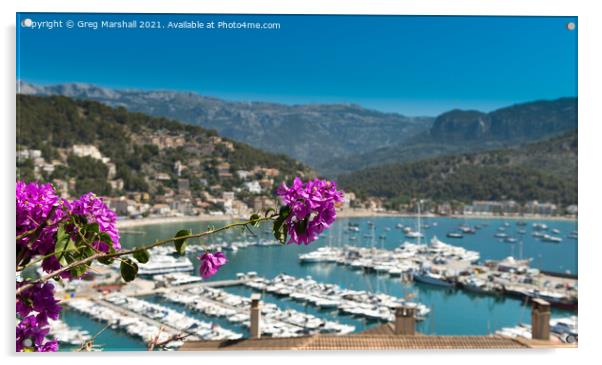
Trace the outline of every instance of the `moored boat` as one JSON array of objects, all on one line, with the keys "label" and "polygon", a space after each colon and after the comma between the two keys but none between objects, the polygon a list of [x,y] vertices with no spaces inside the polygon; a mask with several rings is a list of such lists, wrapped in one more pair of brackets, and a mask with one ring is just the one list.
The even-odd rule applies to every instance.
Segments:
[{"label": "moored boat", "polygon": [[455,285],[453,281],[447,278],[440,274],[434,273],[429,270],[422,270],[413,274],[413,279],[418,282],[431,285],[443,287],[452,287]]},{"label": "moored boat", "polygon": [[453,238],[458,239],[463,238],[463,234],[455,232],[448,232],[446,236],[450,238]]}]

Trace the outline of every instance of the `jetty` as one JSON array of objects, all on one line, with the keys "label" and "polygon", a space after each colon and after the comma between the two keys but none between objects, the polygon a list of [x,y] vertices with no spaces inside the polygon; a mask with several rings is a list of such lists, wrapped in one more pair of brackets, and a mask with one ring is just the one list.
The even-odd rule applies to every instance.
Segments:
[{"label": "jetty", "polygon": [[261,277],[249,276],[243,284],[259,292],[267,292],[277,296],[285,296],[298,301],[307,303],[326,310],[336,309],[340,312],[372,320],[386,321],[393,321],[396,308],[409,305],[415,307],[417,314],[417,319],[421,320],[429,314],[430,310],[426,305],[409,301],[404,298],[400,298],[381,293],[344,289],[334,284],[319,283],[309,277],[305,278],[299,278],[284,274],[281,274],[270,280]]},{"label": "jetty", "polygon": [[[202,313],[208,316],[222,317],[231,323],[238,324],[250,329],[250,315],[251,299],[229,293],[211,286],[197,286],[186,289],[174,288],[161,296],[166,300],[181,304],[194,311]],[[335,321],[324,320],[309,314],[290,309],[283,310],[273,303],[266,303],[261,307],[262,319],[262,334],[274,337],[293,337],[316,333],[346,334],[354,331],[356,327],[342,324]]]}]

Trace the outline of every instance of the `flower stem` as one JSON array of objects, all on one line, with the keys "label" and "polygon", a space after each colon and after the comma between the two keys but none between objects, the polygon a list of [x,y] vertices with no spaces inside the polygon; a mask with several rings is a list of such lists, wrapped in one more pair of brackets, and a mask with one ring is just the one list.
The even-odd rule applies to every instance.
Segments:
[{"label": "flower stem", "polygon": [[20,287],[16,291],[16,295],[38,283],[43,283],[60,274],[70,270],[73,268],[83,264],[86,264],[96,259],[103,258],[115,258],[131,254],[165,244],[173,242],[176,240],[183,240],[204,237],[210,235],[236,227],[245,226],[252,223],[256,223],[271,220],[279,214],[273,214],[269,216],[242,222],[232,223],[219,228],[185,236],[174,237],[156,242],[132,249],[124,250],[112,253],[108,253],[98,252],[84,259],[72,263],[46,275],[38,280],[28,283]]}]

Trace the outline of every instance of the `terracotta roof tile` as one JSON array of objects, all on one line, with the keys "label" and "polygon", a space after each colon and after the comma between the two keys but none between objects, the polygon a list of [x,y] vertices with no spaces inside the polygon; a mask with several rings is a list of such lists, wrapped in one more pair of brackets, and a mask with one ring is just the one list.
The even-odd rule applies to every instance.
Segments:
[{"label": "terracotta roof tile", "polygon": [[389,350],[412,349],[500,349],[523,348],[529,347],[527,343],[521,342],[508,338],[493,336],[426,336],[422,335],[412,336],[371,335],[355,334],[356,335],[338,336],[331,335],[319,336],[311,336],[288,338],[270,338],[215,341],[188,341],[179,350],[186,351],[244,350]]},{"label": "terracotta roof tile", "polygon": [[354,335],[395,335],[394,330],[394,324],[388,322],[381,325],[375,326],[365,330]]}]

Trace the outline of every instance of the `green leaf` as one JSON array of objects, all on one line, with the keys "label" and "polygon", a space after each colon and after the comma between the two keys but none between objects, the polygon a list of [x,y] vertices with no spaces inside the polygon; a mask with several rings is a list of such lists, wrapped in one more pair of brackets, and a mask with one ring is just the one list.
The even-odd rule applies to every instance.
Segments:
[{"label": "green leaf", "polygon": [[296,232],[300,235],[302,235],[306,233],[308,222],[309,217],[305,217],[302,221],[296,224],[295,227]]},{"label": "green leaf", "polygon": [[133,254],[133,256],[138,262],[143,264],[148,262],[150,257],[150,254],[148,250],[138,250],[140,251],[135,251]]},{"label": "green leaf", "polygon": [[283,220],[287,218],[290,214],[291,210],[290,206],[286,205],[282,206],[281,206],[279,210],[279,218],[283,219]]},{"label": "green leaf", "polygon": [[93,224],[88,224],[86,227],[86,232],[100,233],[99,232],[99,227],[98,223],[91,223]]},{"label": "green leaf", "polygon": [[258,221],[260,218],[259,214],[252,214],[249,220],[252,223],[250,224],[256,227],[259,226],[259,222]]},{"label": "green leaf", "polygon": [[89,262],[88,264],[84,264],[73,267],[70,271],[71,276],[77,278],[81,277],[81,276],[87,272],[90,266]]},{"label": "green leaf", "polygon": [[67,258],[72,256],[75,254],[76,248],[75,243],[71,239],[70,234],[66,232],[63,225],[58,227],[56,239],[55,250],[54,254],[56,258],[62,266],[67,266],[68,262]]},{"label": "green leaf", "polygon": [[288,239],[288,231],[286,225],[283,225],[282,228],[282,237],[281,244],[284,245],[285,245]]},{"label": "green leaf", "polygon": [[291,212],[291,208],[286,205],[280,207],[278,217],[274,220],[273,227],[273,232],[275,239],[279,241],[282,244],[286,244],[288,236],[288,229],[287,224],[285,224],[286,219],[287,219]]},{"label": "green leaf", "polygon": [[114,261],[115,260],[111,257],[101,257],[97,259],[97,261],[105,265],[111,265]]},{"label": "green leaf", "polygon": [[80,248],[79,251],[81,253],[79,259],[84,259],[96,254],[96,252],[92,247],[86,246],[84,246]]},{"label": "green leaf", "polygon": [[[187,244],[186,239],[175,239],[174,242],[176,250],[180,255],[184,254]],[[182,237],[189,236],[193,233],[192,232],[191,230],[181,230],[176,233],[175,237]]]},{"label": "green leaf", "polygon": [[[105,265],[110,265],[114,262],[114,258],[110,257],[101,257],[96,260]],[[115,253],[116,252],[114,248],[111,245],[108,253],[111,254]]]},{"label": "green leaf", "polygon": [[[70,251],[65,253],[66,262],[70,264],[84,259],[89,257],[95,254],[95,251],[91,247],[85,246],[78,247],[76,252],[72,252]],[[71,277],[80,277],[88,271],[92,263],[89,262],[84,264],[78,265],[74,267],[70,270]]]},{"label": "green leaf", "polygon": [[281,243],[281,244],[285,244],[287,239],[287,225],[283,222],[286,220],[281,217],[279,217],[274,221],[273,226],[273,232],[275,239]]},{"label": "green leaf", "polygon": [[121,275],[124,280],[124,281],[129,282],[135,279],[138,272],[138,267],[136,263],[131,260],[127,258],[123,259],[120,265],[120,269]]},{"label": "green leaf", "polygon": [[86,216],[82,215],[74,215],[73,218],[73,224],[77,225],[75,226],[80,226],[80,225],[84,226],[87,225],[87,220]]},{"label": "green leaf", "polygon": [[64,224],[60,224],[57,231],[57,241],[63,241],[69,239],[70,237],[69,233],[66,232]]}]

